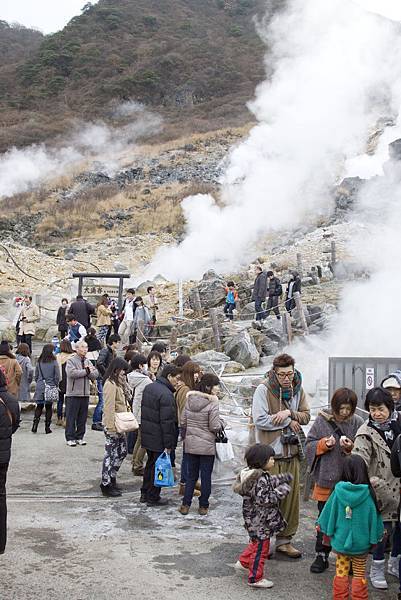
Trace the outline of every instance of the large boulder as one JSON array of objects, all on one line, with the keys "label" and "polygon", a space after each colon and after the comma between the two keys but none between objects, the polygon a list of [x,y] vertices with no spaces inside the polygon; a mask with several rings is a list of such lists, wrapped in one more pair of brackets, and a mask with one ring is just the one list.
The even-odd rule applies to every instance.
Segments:
[{"label": "large boulder", "polygon": [[269,338],[274,341],[279,342],[283,340],[284,336],[282,321],[278,319],[274,316],[269,316],[264,320],[262,328],[263,333]]},{"label": "large boulder", "polygon": [[230,356],[227,355],[221,352],[218,352],[214,350],[209,350],[192,355],[194,356],[190,359],[202,366],[213,371],[217,371],[218,373],[224,369],[226,364],[230,362]]},{"label": "large boulder", "polygon": [[251,303],[247,303],[242,309],[241,308],[240,315],[242,319],[250,320],[254,318],[255,316],[255,303],[253,302],[249,302]]},{"label": "large boulder", "polygon": [[260,355],[248,331],[246,329],[227,339],[224,345],[224,351],[231,359],[242,364],[246,368],[255,367],[259,365]]},{"label": "large boulder", "polygon": [[224,280],[212,270],[208,270],[204,275],[198,286],[199,293],[202,307],[205,308],[212,308],[218,306],[224,301],[226,296]]},{"label": "large boulder", "polygon": [[245,368],[242,364],[235,361],[224,362],[224,370],[223,372],[226,376],[226,374],[235,374],[241,372],[245,370]]}]

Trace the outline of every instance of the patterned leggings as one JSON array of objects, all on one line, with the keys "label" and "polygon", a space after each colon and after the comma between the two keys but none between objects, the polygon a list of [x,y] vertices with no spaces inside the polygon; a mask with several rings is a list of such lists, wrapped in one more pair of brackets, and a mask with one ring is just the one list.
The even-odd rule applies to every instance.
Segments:
[{"label": "patterned leggings", "polygon": [[120,467],[127,454],[127,449],[126,438],[124,434],[115,434],[112,436],[106,433],[105,434],[105,451],[102,468],[102,479],[101,483],[104,485],[110,485],[112,478],[115,478]]},{"label": "patterned leggings", "polygon": [[101,342],[102,345],[104,345],[108,333],[109,327],[110,326],[105,325],[103,326],[99,326],[96,335],[97,339]]},{"label": "patterned leggings", "polygon": [[349,576],[351,564],[352,564],[353,577],[356,578],[364,579],[365,577],[367,559],[367,555],[351,556],[344,555],[338,553],[336,561],[336,575],[340,577],[347,577]]}]

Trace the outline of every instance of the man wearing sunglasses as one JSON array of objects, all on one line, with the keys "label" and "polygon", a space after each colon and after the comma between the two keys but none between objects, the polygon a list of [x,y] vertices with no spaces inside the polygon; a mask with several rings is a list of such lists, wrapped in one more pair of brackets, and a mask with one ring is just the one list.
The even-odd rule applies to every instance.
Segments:
[{"label": "man wearing sunglasses", "polygon": [[286,529],[276,536],[276,551],[281,552],[291,558],[301,558],[301,552],[292,546],[291,542],[297,531],[299,522],[299,478],[300,464],[299,457],[301,425],[307,425],[310,419],[310,411],[306,395],[302,387],[302,377],[300,372],[295,369],[295,359],[289,355],[283,354],[276,357],[273,362],[273,368],[267,373],[267,377],[257,388],[253,397],[252,416],[256,434],[256,442],[269,445],[275,450],[275,465],[270,474],[290,473],[293,478],[290,494],[281,502],[281,509],[283,516],[287,523]]}]

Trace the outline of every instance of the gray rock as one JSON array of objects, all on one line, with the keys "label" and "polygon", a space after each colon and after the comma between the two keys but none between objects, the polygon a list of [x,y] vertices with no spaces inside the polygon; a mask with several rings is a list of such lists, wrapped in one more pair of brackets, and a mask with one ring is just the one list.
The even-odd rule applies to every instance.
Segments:
[{"label": "gray rock", "polygon": [[265,319],[263,323],[262,330],[268,338],[272,339],[271,340],[279,342],[283,340],[284,335],[283,330],[282,321],[272,316],[270,316]]},{"label": "gray rock", "polygon": [[[198,285],[199,294],[201,302],[202,308],[212,308],[218,306],[224,301],[226,296],[224,280],[213,271],[211,270],[204,274],[203,278]],[[191,302],[191,308],[196,308],[192,304]],[[190,298],[192,295],[190,292]]]},{"label": "gray rock", "polygon": [[224,347],[224,351],[229,355],[231,359],[242,364],[246,368],[254,367],[258,366],[260,357],[259,353],[248,331],[244,330],[225,341]]},{"label": "gray rock", "polygon": [[242,371],[245,371],[245,367],[241,364],[235,361],[231,361],[224,363],[224,369],[223,373],[226,374],[233,374],[238,373]]},{"label": "gray rock", "polygon": [[253,319],[255,316],[255,304],[254,302],[250,302],[243,307],[240,312],[240,316],[245,319]]},{"label": "gray rock", "polygon": [[265,356],[274,356],[277,352],[279,348],[279,344],[278,342],[266,337],[266,338],[262,345],[262,354]]},{"label": "gray rock", "polygon": [[116,261],[113,265],[114,268],[116,272],[129,272],[129,268],[125,265],[121,263],[117,262]]},{"label": "gray rock", "polygon": [[193,355],[192,360],[202,365],[206,365],[212,363],[226,363],[230,361],[230,357],[224,353],[213,350],[209,350]]}]

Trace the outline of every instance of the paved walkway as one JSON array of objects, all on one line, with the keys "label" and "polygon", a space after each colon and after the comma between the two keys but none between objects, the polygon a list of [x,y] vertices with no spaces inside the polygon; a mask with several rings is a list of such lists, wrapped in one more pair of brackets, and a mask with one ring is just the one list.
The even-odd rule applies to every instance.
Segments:
[{"label": "paved walkway", "polygon": [[[201,518],[194,508],[188,517],[182,517],[177,511],[179,500],[176,489],[162,493],[170,498],[170,506],[158,509],[147,507],[138,503],[140,479],[132,477],[129,459],[123,465],[120,479],[124,492],[121,498],[114,500],[105,499],[99,495],[99,476],[103,451],[103,433],[88,431],[86,447],[67,448],[65,444],[62,429],[54,427],[54,434],[45,436],[43,421],[36,436],[29,432],[32,414],[23,414],[24,422],[14,438],[13,455],[8,481],[9,541],[5,555],[0,558],[1,579],[0,600],[105,600],[110,598],[148,600],[175,600],[179,597],[201,600],[242,600],[257,597],[291,600],[329,600],[333,564],[328,573],[318,576],[309,574],[309,566],[313,556],[314,502],[303,505],[297,545],[303,550],[305,559],[297,561],[275,559],[267,562],[266,573],[275,583],[273,590],[253,590],[248,588],[244,577],[235,573],[231,567],[247,540],[241,519],[241,499],[230,491],[230,485],[214,485],[210,514]],[[391,594],[375,592],[370,596],[376,600],[396,597],[396,585],[393,579]],[[218,473],[221,482],[230,473]]]}]

